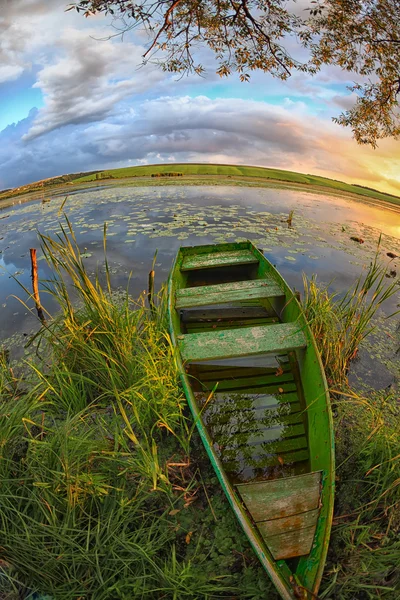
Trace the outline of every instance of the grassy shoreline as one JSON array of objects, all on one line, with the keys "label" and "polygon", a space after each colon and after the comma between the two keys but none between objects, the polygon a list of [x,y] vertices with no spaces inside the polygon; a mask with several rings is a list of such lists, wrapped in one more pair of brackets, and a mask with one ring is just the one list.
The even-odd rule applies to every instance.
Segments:
[{"label": "grassy shoreline", "polygon": [[[286,185],[295,186],[295,189],[314,190],[336,194],[346,194],[369,201],[393,206],[400,207],[400,197],[361,186],[346,183],[322,177],[275,169],[227,165],[187,164],[176,163],[165,165],[151,165],[93,172],[83,177],[77,177],[65,183],[60,187],[59,182],[60,178],[49,179],[41,188],[35,183],[0,194],[0,202],[16,198],[20,199],[30,193],[34,193],[38,198],[42,196],[62,190],[74,189],[81,184],[110,185],[119,185],[128,181],[130,185],[205,185],[208,180],[211,185],[220,184],[237,185],[241,182],[259,186],[282,186]],[[152,175],[159,175],[170,171],[182,173],[180,177],[152,177]]]},{"label": "grassy shoreline", "polygon": [[[178,380],[174,357],[166,326],[162,296],[154,319],[142,299],[134,301],[127,292],[116,297],[107,271],[105,286],[87,274],[72,230],[65,230],[58,239],[42,237],[42,247],[54,275],[46,290],[58,301],[59,315],[40,332],[40,350],[19,376],[0,353],[0,435],[2,451],[0,465],[0,596],[6,600],[37,599],[37,594],[46,594],[47,600],[127,600],[132,598],[209,600],[219,599],[278,600],[273,588],[253,554],[222,493],[192,423]],[[336,430],[337,482],[335,518],[328,560],[320,596],[321,600],[390,600],[400,593],[400,575],[394,566],[399,555],[400,511],[399,459],[400,453],[400,410],[394,395],[384,391],[362,398],[347,388],[346,367],[369,328],[371,314],[387,295],[383,271],[373,264],[367,275],[340,301],[312,282],[305,282],[306,295],[304,307],[322,354],[334,392],[332,396]],[[73,284],[75,301],[71,301],[67,281]]]}]

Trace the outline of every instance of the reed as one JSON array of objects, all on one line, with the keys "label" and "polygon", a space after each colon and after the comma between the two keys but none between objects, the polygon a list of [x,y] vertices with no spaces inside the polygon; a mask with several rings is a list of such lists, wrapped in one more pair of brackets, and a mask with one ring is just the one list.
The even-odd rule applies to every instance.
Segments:
[{"label": "reed", "polygon": [[329,387],[339,387],[347,381],[347,374],[351,361],[356,358],[361,343],[374,329],[373,319],[382,304],[392,296],[398,292],[398,279],[393,279],[388,285],[386,277],[386,267],[379,262],[378,251],[370,264],[365,274],[361,274],[352,287],[341,297],[329,291],[329,286],[318,285],[316,277],[309,279],[303,275],[304,287],[304,295],[303,308],[316,340],[328,381]]}]

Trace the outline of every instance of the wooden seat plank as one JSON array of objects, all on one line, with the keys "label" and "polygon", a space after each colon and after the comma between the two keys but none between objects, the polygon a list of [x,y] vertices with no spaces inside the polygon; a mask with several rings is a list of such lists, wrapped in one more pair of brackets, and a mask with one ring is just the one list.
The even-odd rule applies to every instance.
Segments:
[{"label": "wooden seat plank", "polygon": [[188,255],[183,258],[181,267],[181,271],[188,271],[200,269],[218,268],[219,267],[232,265],[257,264],[259,261],[251,251],[247,249],[236,250],[221,252],[214,252],[199,254]]},{"label": "wooden seat plank", "polygon": [[304,512],[318,508],[319,504],[321,480],[321,472],[320,471],[292,477],[246,484],[238,484],[236,487],[242,498],[244,503],[255,522],[285,517]]},{"label": "wooden seat plank", "polygon": [[204,306],[217,305],[235,302],[270,298],[273,297],[284,297],[284,290],[274,280],[260,279],[251,280],[194,287],[183,288],[176,291],[176,301],[175,305],[177,309],[185,309]]},{"label": "wooden seat plank", "polygon": [[255,279],[248,279],[241,281],[234,281],[225,283],[221,283],[179,288],[176,292],[177,298],[184,298],[198,296],[203,296],[216,293],[231,292],[263,288],[270,288],[280,293],[280,295],[284,295],[282,287],[277,283],[275,279],[271,277]]},{"label": "wooden seat plank", "polygon": [[178,336],[178,341],[183,361],[199,361],[250,356],[267,353],[282,353],[305,347],[306,343],[304,334],[296,323],[282,323],[265,326],[256,326],[249,328],[235,328],[228,330],[197,333]]}]

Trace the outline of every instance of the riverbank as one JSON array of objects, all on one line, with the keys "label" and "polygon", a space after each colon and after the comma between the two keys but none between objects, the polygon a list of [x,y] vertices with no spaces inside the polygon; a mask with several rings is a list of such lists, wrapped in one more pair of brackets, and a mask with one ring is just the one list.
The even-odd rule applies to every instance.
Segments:
[{"label": "riverbank", "polygon": [[[71,235],[63,234],[60,240],[42,237],[46,258],[55,278],[49,290],[59,306],[59,316],[42,329],[38,351],[20,377],[1,356],[0,380],[2,457],[0,487],[0,591],[9,600],[43,594],[58,600],[111,600],[137,597],[153,599],[222,599],[277,600],[276,592],[259,566],[216,481],[189,414],[178,381],[174,357],[166,326],[163,294],[154,317],[146,307],[144,296],[135,301],[127,294],[114,295],[107,263],[105,285],[87,275],[79,248]],[[327,566],[320,595],[320,599],[347,600],[394,598],[400,593],[400,576],[397,569],[400,497],[399,468],[400,413],[396,398],[388,392],[376,392],[365,398],[354,394],[346,384],[346,368],[368,328],[372,311],[367,293],[359,295],[359,290],[370,290],[376,304],[383,300],[384,271],[376,264],[349,294],[346,300],[336,300],[328,291],[306,281],[305,310],[316,336],[331,383],[336,436],[337,472],[336,510]],[[72,279],[76,296],[73,304],[65,282]]]},{"label": "riverbank", "polygon": [[[362,198],[378,205],[400,207],[400,197],[384,193],[365,187],[346,183],[322,177],[298,173],[284,170],[242,166],[203,164],[178,164],[136,166],[132,167],[95,172],[79,177],[63,176],[71,181],[65,181],[60,187],[58,183],[61,178],[50,179],[41,187],[34,183],[29,186],[8,191],[0,195],[0,207],[7,200],[14,199],[25,201],[27,194],[32,194],[35,199],[45,199],[47,196],[69,191],[74,191],[82,185],[134,185],[244,185],[260,187],[288,186],[292,189],[345,195],[356,198]],[[176,176],[164,176],[169,173]],[[28,187],[34,188],[31,192]]]}]

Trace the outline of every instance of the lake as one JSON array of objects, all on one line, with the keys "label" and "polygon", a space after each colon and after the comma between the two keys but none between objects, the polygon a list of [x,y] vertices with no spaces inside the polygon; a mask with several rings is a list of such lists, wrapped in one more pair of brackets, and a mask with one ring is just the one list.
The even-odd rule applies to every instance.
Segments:
[{"label": "lake", "polygon": [[[379,208],[349,197],[278,188],[251,188],[224,186],[169,186],[163,187],[100,187],[71,192],[62,208],[72,225],[89,271],[103,270],[103,224],[107,222],[108,258],[111,269],[113,286],[125,288],[129,282],[131,294],[135,296],[145,289],[154,254],[157,249],[156,280],[158,287],[166,279],[173,259],[179,246],[251,239],[278,269],[290,285],[298,290],[303,290],[302,273],[310,277],[316,273],[319,283],[329,283],[332,290],[342,293],[351,286],[373,258],[380,238],[379,255],[388,266],[388,273],[400,270],[400,259],[389,259],[387,251],[400,256],[400,211],[393,208]],[[14,295],[20,298],[32,308],[32,302],[13,276],[26,288],[31,289],[29,248],[39,248],[38,233],[54,236],[65,219],[60,210],[66,194],[57,194],[44,203],[36,201],[0,208],[0,338],[20,349],[23,340],[38,328],[37,318]],[[379,387],[391,386],[400,375],[397,349],[400,345],[397,327],[400,316],[385,321],[384,316],[398,310],[399,294],[386,303],[379,317],[379,328],[355,364],[354,375]],[[39,278],[48,279],[50,271],[38,250]],[[55,308],[50,297],[42,293],[42,303],[51,313]],[[294,210],[292,227],[288,226],[287,220],[290,210]],[[364,243],[353,241],[351,237],[362,238]]]}]

